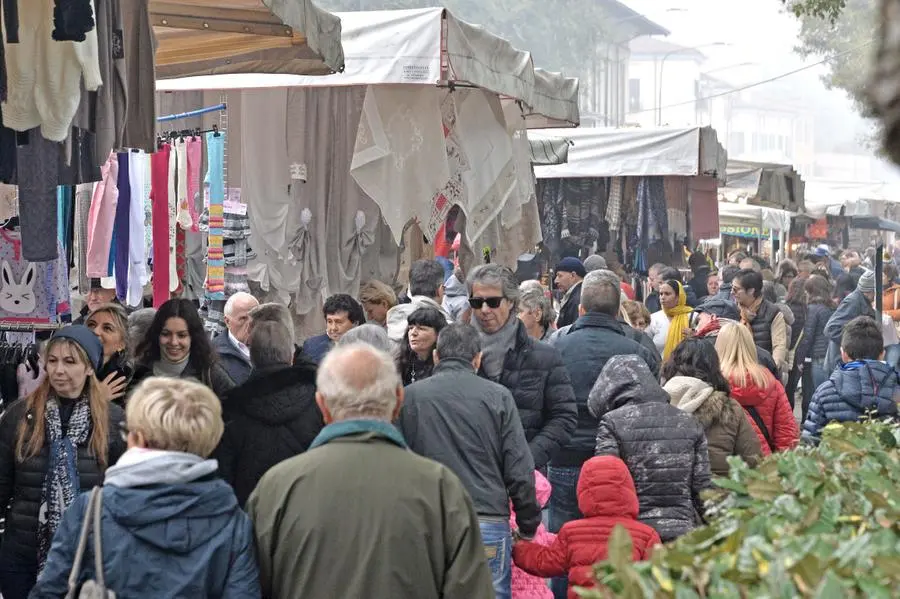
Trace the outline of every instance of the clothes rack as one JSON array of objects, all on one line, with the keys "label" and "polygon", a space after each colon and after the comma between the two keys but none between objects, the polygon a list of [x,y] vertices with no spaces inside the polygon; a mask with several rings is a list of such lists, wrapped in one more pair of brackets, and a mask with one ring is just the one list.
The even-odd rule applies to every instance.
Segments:
[{"label": "clothes rack", "polygon": [[27,323],[8,321],[0,321],[0,333],[9,332],[22,332],[45,331],[54,331],[70,325],[72,323]]},{"label": "clothes rack", "polygon": [[223,111],[227,109],[227,105],[224,103],[220,103],[220,104],[182,113],[178,113],[164,116],[157,118],[157,122],[166,122],[185,119],[194,117],[213,112]]}]

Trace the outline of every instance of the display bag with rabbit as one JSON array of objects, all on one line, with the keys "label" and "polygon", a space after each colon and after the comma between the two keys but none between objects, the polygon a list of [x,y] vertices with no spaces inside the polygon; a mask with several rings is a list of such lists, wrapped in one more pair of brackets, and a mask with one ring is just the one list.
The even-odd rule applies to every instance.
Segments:
[{"label": "display bag with rabbit", "polygon": [[45,262],[30,262],[22,258],[20,233],[16,230],[0,229],[0,321],[24,323],[57,323],[70,314],[70,301],[68,289],[68,271],[66,261],[66,253],[60,248],[57,259]]}]

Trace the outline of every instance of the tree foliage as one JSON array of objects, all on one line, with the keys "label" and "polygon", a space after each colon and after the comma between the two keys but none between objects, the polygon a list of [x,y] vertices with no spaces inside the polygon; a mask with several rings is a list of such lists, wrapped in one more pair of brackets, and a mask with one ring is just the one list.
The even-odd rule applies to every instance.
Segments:
[{"label": "tree foliage", "polygon": [[900,474],[900,426],[873,422],[827,426],[819,448],[803,448],[774,455],[752,470],[738,458],[732,458],[730,477],[714,481],[719,488],[709,500],[708,525],[656,550],[649,562],[631,563],[630,539],[624,529],[615,531],[610,540],[608,561],[595,566],[595,575],[605,588],[580,592],[583,597],[595,599],[617,596],[629,599],[659,598],[672,599],[710,597],[734,599],[749,597],[812,597],[826,599],[889,599],[900,589]]},{"label": "tree foliage", "polygon": [[875,0],[786,0],[786,5],[799,19],[801,27],[796,52],[804,58],[830,59],[823,65],[828,70],[822,79],[829,88],[846,91],[862,115],[869,115],[865,92],[876,48],[875,38],[877,9]]}]

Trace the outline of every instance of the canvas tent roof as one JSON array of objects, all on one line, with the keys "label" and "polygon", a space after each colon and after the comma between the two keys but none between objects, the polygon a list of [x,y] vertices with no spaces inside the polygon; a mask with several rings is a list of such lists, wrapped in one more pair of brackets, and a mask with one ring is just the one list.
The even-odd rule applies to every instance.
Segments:
[{"label": "canvas tent roof", "polygon": [[567,162],[569,149],[571,143],[569,139],[562,137],[537,134],[529,134],[528,139],[531,152],[531,163],[536,166],[539,165],[552,165],[563,164]]},{"label": "canvas tent roof", "polygon": [[[709,127],[663,128],[653,129],[631,128],[588,128],[566,131],[565,136],[572,141],[567,163],[553,166],[535,166],[536,178],[612,177],[627,176],[678,176],[715,175],[723,179],[727,157],[724,149],[718,141],[715,130]],[[529,130],[529,136],[553,136],[553,130]]]},{"label": "canvas tent roof", "polygon": [[322,77],[298,76],[268,72],[261,74],[227,74],[157,82],[157,89],[163,91],[210,89],[238,89],[305,86],[333,86],[399,84],[416,84],[433,85],[450,82],[473,85],[522,102],[527,105],[525,113],[538,113],[527,120],[531,126],[578,124],[578,80],[534,68],[530,53],[514,48],[507,40],[459,19],[442,7],[406,10],[338,13],[341,23],[341,39],[346,61],[344,72]]},{"label": "canvas tent roof", "polygon": [[792,166],[788,165],[729,160],[727,167],[726,185],[718,191],[723,200],[786,210],[801,214],[804,210],[805,185],[802,179]]},{"label": "canvas tent roof", "polygon": [[319,8],[310,0],[149,0],[151,22],[157,40],[156,59],[156,75],[158,79],[204,75],[243,73],[269,73],[318,75],[341,71],[345,65],[341,43],[341,24],[338,17]]}]

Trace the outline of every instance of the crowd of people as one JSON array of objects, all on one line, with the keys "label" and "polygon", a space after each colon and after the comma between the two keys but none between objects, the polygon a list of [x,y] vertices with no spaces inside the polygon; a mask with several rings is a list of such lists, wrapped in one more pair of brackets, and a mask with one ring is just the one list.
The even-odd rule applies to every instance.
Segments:
[{"label": "crowd of people", "polygon": [[576,598],[575,587],[594,587],[591,565],[606,558],[608,541],[617,525],[631,533],[633,560],[647,560],[657,544],[675,539],[704,524],[702,492],[727,473],[732,455],[753,467],[765,456],[817,441],[828,422],[897,416],[900,303],[896,267],[885,267],[883,324],[874,320],[874,271],[863,267],[859,252],[845,251],[838,263],[823,246],[796,263],[785,259],[772,271],[764,260],[736,253],[718,270],[701,253],[690,255],[691,276],[661,263],[649,268],[650,294],[639,301],[621,269],[598,256],[563,258],[554,270],[558,298],[538,280],[520,281],[511,269],[492,263],[464,272],[443,259],[413,262],[403,294],[376,280],[363,284],[357,297],[335,294],[323,302],[324,331],[299,343],[289,309],[239,292],[225,306],[226,331],[210,340],[194,303],[179,299],[130,314],[98,288],[78,323],[59,330],[46,343],[32,390],[6,407],[0,422],[0,514],[6,522],[0,552],[0,592],[5,599],[62,597],[82,586],[112,590],[118,597],[417,598]]}]

